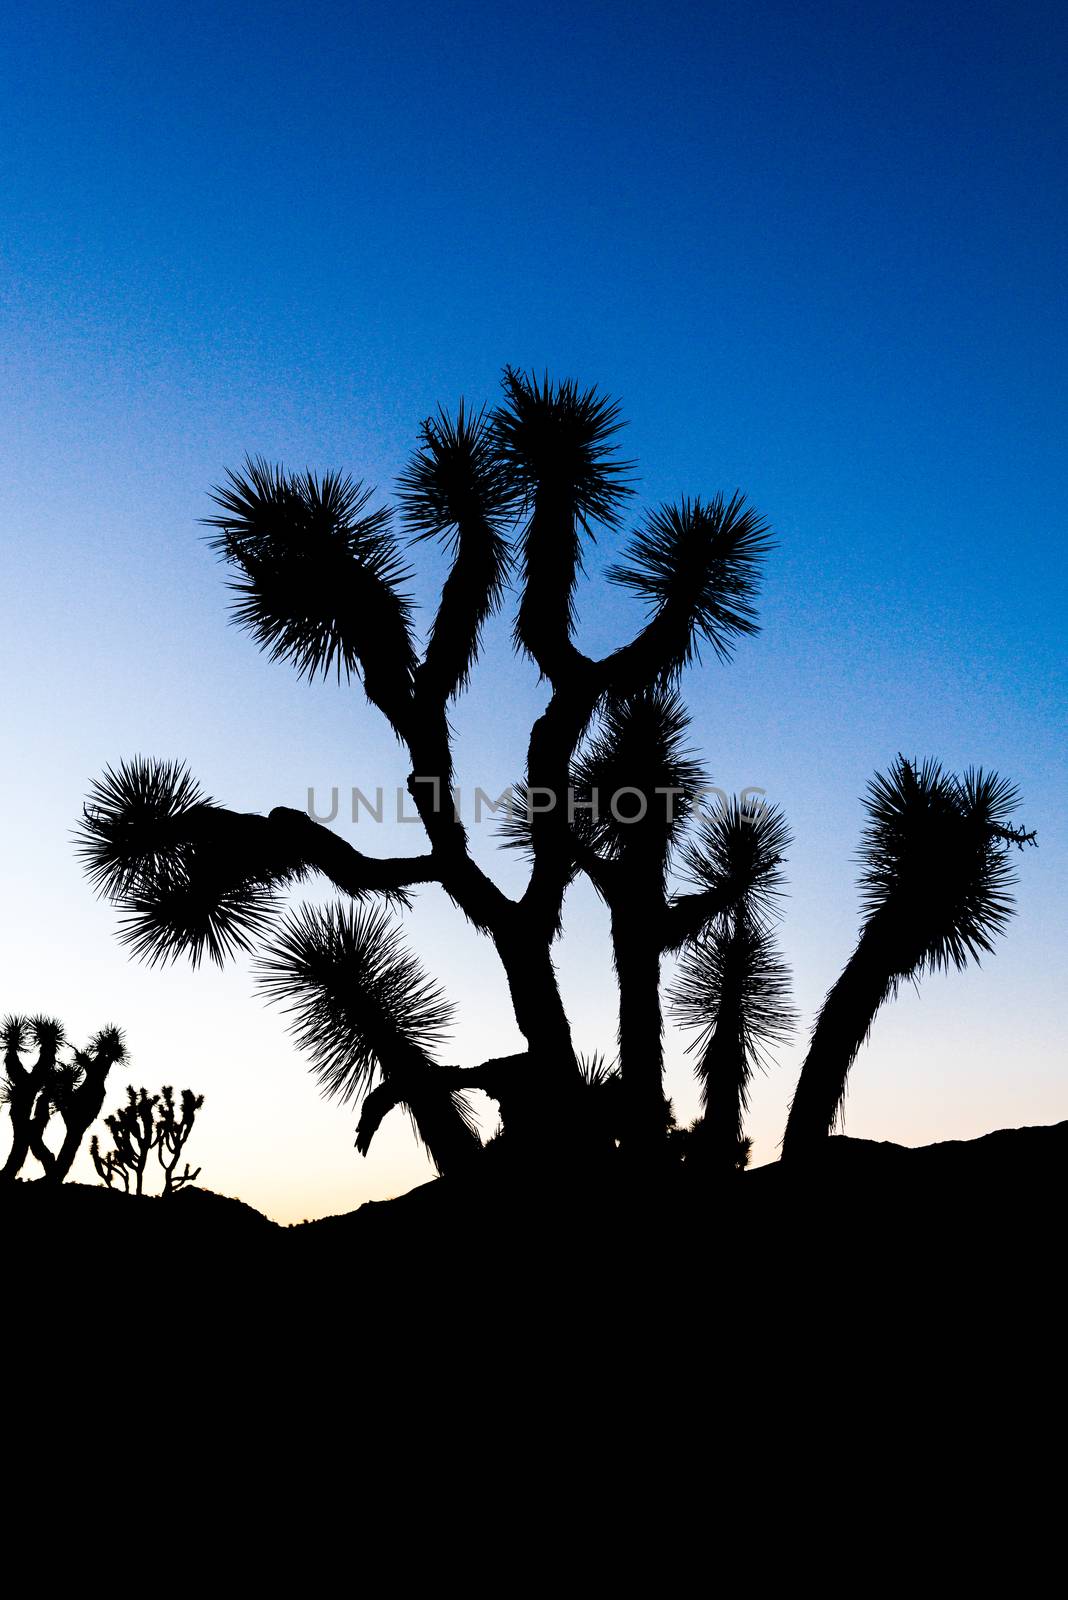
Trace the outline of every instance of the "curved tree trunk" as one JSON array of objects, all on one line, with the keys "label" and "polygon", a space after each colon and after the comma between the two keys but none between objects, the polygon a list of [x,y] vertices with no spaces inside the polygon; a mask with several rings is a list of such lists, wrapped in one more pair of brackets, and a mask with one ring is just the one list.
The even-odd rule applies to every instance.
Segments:
[{"label": "curved tree trunk", "polygon": [[100,1113],[105,1097],[106,1078],[112,1062],[102,1063],[93,1062],[87,1069],[86,1078],[73,1095],[69,1106],[61,1112],[65,1127],[65,1133],[59,1152],[54,1158],[54,1165],[48,1176],[53,1182],[62,1182],[68,1175],[85,1134]]},{"label": "curved tree trunk", "polygon": [[0,1183],[14,1183],[30,1151],[30,1134],[28,1117],[17,1122],[13,1113],[12,1117],[13,1133],[13,1141],[10,1151],[3,1167],[0,1171]]},{"label": "curved tree trunk", "polygon": [[864,930],[852,957],[827,995],[817,1021],[790,1108],[782,1149],[782,1159],[793,1159],[818,1152],[834,1126],[844,1102],[848,1072],[869,1031],[879,1009],[890,994],[898,976],[909,968],[896,950],[891,928],[873,919]]},{"label": "curved tree trunk", "polygon": [[56,1157],[45,1142],[44,1135],[50,1120],[51,1108],[47,1095],[40,1094],[29,1124],[29,1143],[32,1154],[42,1167],[45,1180],[54,1179],[56,1164]]},{"label": "curved tree trunk", "polygon": [[54,1051],[47,1055],[42,1054],[35,1066],[28,1071],[20,1068],[17,1077],[8,1080],[11,1084],[9,1110],[13,1133],[13,1144],[0,1174],[0,1183],[14,1183],[32,1149],[34,1136],[33,1115],[38,1095],[44,1084],[54,1059]]}]

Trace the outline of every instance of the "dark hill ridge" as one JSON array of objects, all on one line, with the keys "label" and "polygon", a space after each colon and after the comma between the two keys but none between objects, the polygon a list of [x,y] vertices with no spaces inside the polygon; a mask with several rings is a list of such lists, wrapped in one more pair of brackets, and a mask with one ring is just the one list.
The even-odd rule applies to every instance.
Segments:
[{"label": "dark hill ridge", "polygon": [[88,1260],[133,1248],[194,1252],[201,1272],[268,1266],[276,1272],[343,1259],[363,1274],[377,1263],[383,1271],[398,1272],[402,1260],[439,1273],[468,1252],[492,1251],[499,1271],[524,1258],[527,1266],[633,1262],[648,1250],[681,1260],[728,1232],[774,1252],[806,1238],[820,1222],[832,1223],[840,1239],[875,1237],[924,1253],[946,1229],[961,1231],[960,1243],[982,1247],[977,1227],[1020,1225],[1022,1243],[1061,1230],[1068,1165],[1068,1121],[1054,1125],[1002,1130],[978,1138],[914,1148],[841,1136],[830,1139],[818,1162],[802,1166],[767,1165],[723,1186],[707,1187],[680,1170],[656,1192],[626,1184],[619,1172],[608,1170],[575,1178],[544,1169],[509,1173],[489,1166],[463,1178],[435,1179],[393,1200],[366,1204],[353,1212],[283,1228],[241,1201],[193,1187],[166,1199],[133,1196],[97,1186],[18,1183],[0,1194],[0,1216],[7,1254]]},{"label": "dark hill ridge", "polygon": [[487,1394],[502,1411],[540,1396],[568,1418],[595,1401],[623,1427],[633,1402],[659,1418],[677,1380],[687,1388],[678,1426],[745,1428],[750,1404],[773,1408],[798,1391],[832,1410],[852,1394],[871,1406],[890,1383],[915,1411],[920,1391],[936,1409],[948,1394],[967,1406],[978,1381],[1010,1403],[1020,1386],[1058,1369],[1061,1339],[1068,1122],[915,1149],[838,1137],[811,1168],[764,1167],[720,1186],[699,1185],[682,1168],[654,1190],[625,1184],[615,1169],[573,1178],[551,1170],[511,1174],[492,1163],[466,1180],[442,1179],[352,1213],[285,1228],[238,1201],[192,1188],[164,1200],[75,1185],[18,1184],[0,1195],[6,1297],[22,1338],[63,1351],[74,1333],[111,1382],[124,1382],[125,1364],[143,1352],[161,1372],[181,1372],[187,1392],[202,1383],[220,1417],[239,1405],[256,1414],[281,1393],[295,1414],[333,1418],[340,1404],[359,1423],[403,1396],[416,1409],[431,1395]]},{"label": "dark hill ridge", "polygon": [[[979,1176],[1015,1172],[1020,1175],[1032,1167],[1063,1162],[1068,1155],[1068,1120],[1057,1124],[998,1130],[970,1140],[951,1140],[917,1147],[839,1136],[828,1139],[822,1163],[830,1172],[856,1172],[874,1177],[889,1174],[932,1172]],[[747,1177],[784,1171],[778,1162],[752,1171]]]},{"label": "dark hill ridge", "polygon": [[[239,1240],[286,1251],[291,1257],[311,1248],[371,1243],[387,1233],[416,1235],[422,1226],[434,1227],[437,1215],[452,1223],[492,1194],[508,1206],[527,1210],[534,1230],[580,1196],[591,1204],[596,1220],[608,1221],[610,1191],[618,1189],[615,1174],[602,1173],[597,1182],[568,1182],[563,1188],[548,1169],[535,1174],[477,1173],[464,1179],[434,1179],[392,1200],[366,1203],[355,1211],[284,1227],[237,1199],[192,1186],[165,1200],[155,1196],[138,1197],[101,1186],[67,1183],[55,1189],[41,1182],[19,1182],[0,1193],[0,1215],[9,1246],[26,1229],[81,1243],[119,1241],[144,1229],[163,1236],[158,1242],[186,1241],[225,1246]],[[733,1209],[760,1211],[788,1196],[792,1205],[805,1195],[827,1197],[837,1190],[861,1189],[870,1200],[885,1199],[902,1212],[941,1189],[951,1198],[985,1206],[1005,1201],[1017,1186],[1061,1189],[1068,1180],[1068,1120],[1052,1125],[999,1130],[971,1140],[946,1141],[916,1148],[843,1136],[829,1138],[818,1162],[788,1168],[778,1161],[746,1173],[736,1185],[714,1190],[718,1200],[730,1192]],[[669,1191],[680,1198],[700,1193],[696,1184],[679,1181]],[[540,1190],[528,1206],[532,1175]],[[647,1205],[652,1197],[645,1191],[638,1198]],[[490,1221],[483,1216],[478,1232]]]}]

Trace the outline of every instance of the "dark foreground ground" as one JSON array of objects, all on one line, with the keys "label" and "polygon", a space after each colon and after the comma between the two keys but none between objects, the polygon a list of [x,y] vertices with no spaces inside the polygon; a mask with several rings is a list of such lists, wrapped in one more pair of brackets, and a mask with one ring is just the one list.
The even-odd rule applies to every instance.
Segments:
[{"label": "dark foreground ground", "polygon": [[286,1229],[237,1201],[192,1188],[164,1201],[76,1185],[19,1184],[0,1196],[3,1261],[2,1340],[9,1424],[65,1456],[142,1449],[173,1470],[225,1471],[235,1451],[250,1470],[289,1477],[327,1449],[386,1474],[409,1474],[463,1505],[509,1494],[513,1474],[536,1477],[557,1508],[596,1479],[601,1495],[640,1493],[686,1466],[680,1491],[699,1500],[726,1471],[733,1496],[752,1510],[762,1494],[824,1498],[828,1526],[842,1494],[865,1495],[869,1470],[890,1483],[878,1506],[909,1516],[886,1492],[938,1507],[944,1479],[967,1477],[974,1497],[1060,1458],[1064,1434],[1066,1181],[1068,1122],[916,1149],[836,1137],[811,1169],[764,1167],[713,1188],[689,1180],[684,1168],[658,1187],[634,1186],[613,1170],[582,1181],[549,1171],[432,1182],[395,1200]]},{"label": "dark foreground ground", "polygon": [[[20,1184],[0,1196],[3,1263],[0,1340],[5,1440],[36,1490],[53,1486],[56,1467],[116,1509],[146,1495],[157,1510],[216,1519],[220,1538],[269,1558],[289,1530],[328,1525],[344,1542],[362,1579],[380,1538],[375,1496],[406,1529],[385,1544],[393,1562],[451,1547],[465,1567],[491,1528],[502,1530],[509,1581],[540,1562],[551,1590],[564,1570],[594,1595],[606,1587],[605,1561],[616,1562],[644,1596],[689,1590],[681,1551],[703,1547],[745,1583],[778,1559],[820,1572],[840,1559],[843,1529],[864,1538],[862,1595],[893,1559],[931,1574],[929,1539],[941,1539],[947,1573],[1003,1540],[1019,1559],[1063,1525],[1066,1122],[914,1150],[837,1137],[811,1169],[766,1167],[710,1188],[677,1171],[670,1183],[636,1186],[611,1169],[581,1181],[550,1169],[430,1183],[398,1199],[299,1227],[282,1229],[240,1202],[192,1188],[166,1201],[74,1185]],[[654,1569],[635,1573],[631,1539],[654,1549]],[[428,1533],[427,1506],[446,1527],[438,1539]]]},{"label": "dark foreground ground", "polygon": [[488,1167],[471,1179],[433,1181],[397,1199],[294,1228],[281,1228],[239,1201],[194,1188],[167,1199],[133,1197],[99,1187],[21,1183],[0,1194],[0,1215],[8,1289],[27,1306],[64,1305],[98,1321],[183,1329],[188,1342],[220,1325],[253,1330],[256,1343],[284,1338],[315,1343],[320,1328],[341,1317],[374,1322],[382,1344],[419,1337],[432,1326],[434,1348],[452,1340],[485,1342],[487,1328],[508,1323],[513,1337],[592,1337],[619,1346],[635,1338],[666,1347],[710,1332],[791,1349],[848,1313],[850,1328],[842,1356],[866,1336],[885,1341],[895,1326],[909,1346],[938,1321],[964,1335],[994,1325],[1040,1330],[1063,1291],[1068,1132],[1067,1122],[915,1149],[846,1138],[832,1138],[819,1164],[795,1170],[772,1164],[719,1186],[703,1185],[681,1170],[659,1186],[636,1186],[612,1170],[582,1181],[550,1170],[511,1174]]}]

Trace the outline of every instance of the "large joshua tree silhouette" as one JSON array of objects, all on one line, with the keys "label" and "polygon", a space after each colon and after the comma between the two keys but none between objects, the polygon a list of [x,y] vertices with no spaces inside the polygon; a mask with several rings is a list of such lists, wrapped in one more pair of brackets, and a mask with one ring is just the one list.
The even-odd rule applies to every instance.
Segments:
[{"label": "large joshua tree silhouette", "polygon": [[[406,569],[389,510],[371,505],[372,491],[344,476],[296,475],[250,460],[215,493],[214,545],[235,574],[235,618],[273,658],[289,660],[302,676],[355,678],[410,752],[410,792],[431,848],[414,858],[371,859],[301,811],[278,807],[264,816],[236,814],[212,802],[181,764],[136,759],[109,770],[93,790],[85,813],[82,849],[94,883],[121,906],[123,938],[142,959],[226,957],[258,947],[266,993],[296,1003],[296,1030],[327,1090],[366,1100],[360,1140],[365,1143],[391,1104],[404,1104],[442,1171],[462,1162],[479,1143],[463,1090],[480,1087],[498,1100],[508,1135],[543,1150],[598,1138],[551,959],[565,892],[579,870],[589,872],[610,903],[621,990],[620,1055],[630,1146],[664,1143],[659,964],[663,952],[682,949],[732,906],[746,885],[714,866],[688,894],[667,892],[666,861],[693,803],[698,767],[679,760],[659,716],[668,709],[679,732],[686,721],[671,692],[703,642],[725,661],[738,637],[755,632],[759,569],[772,541],[765,521],[741,498],[686,499],[652,512],[608,576],[647,602],[649,621],[631,642],[600,661],[575,644],[575,595],[584,538],[620,523],[631,464],[616,458],[619,407],[594,391],[505,370],[503,403],[493,412],[442,414],[424,424],[419,447],[399,486],[400,518],[413,540],[442,539],[453,556],[424,652],[418,652]],[[529,881],[518,899],[508,898],[476,862],[449,799],[454,774],[448,713],[477,663],[483,627],[500,608],[511,576],[518,587],[514,640],[549,684],[549,703],[531,730],[523,790],[542,799],[526,810]],[[527,1051],[460,1070],[435,1058],[451,1008],[403,947],[390,913],[426,882],[438,883],[473,926],[493,939]],[[670,820],[624,832],[578,824],[566,798],[574,767],[595,764],[617,724],[634,732],[628,776]],[[281,892],[317,872],[345,897],[333,910],[299,910],[273,928]],[[594,723],[604,724],[584,762],[579,748]],[[683,793],[654,796],[661,775]]]},{"label": "large joshua tree silhouette", "polygon": [[[295,1033],[326,1091],[361,1104],[356,1143],[364,1152],[390,1109],[403,1105],[441,1172],[461,1169],[481,1145],[466,1090],[482,1089],[499,1103],[508,1149],[562,1155],[620,1146],[642,1165],[668,1150],[669,1112],[663,1089],[662,963],[670,954],[682,959],[675,1004],[680,1020],[697,1028],[706,1138],[691,1142],[735,1170],[752,1069],[792,1025],[786,978],[772,938],[788,832],[774,807],[738,803],[709,812],[700,803],[706,773],[689,744],[679,681],[705,647],[722,663],[757,626],[755,602],[771,530],[741,494],[687,499],[649,511],[606,575],[646,604],[647,622],[622,648],[595,660],[577,646],[575,599],[585,540],[621,525],[632,464],[618,458],[619,406],[593,390],[505,370],[500,406],[430,418],[398,487],[398,517],[412,544],[439,539],[452,559],[422,651],[394,511],[372,504],[373,491],[343,475],[293,474],[252,459],[214,492],[213,544],[233,574],[234,618],[267,652],[307,677],[356,679],[410,754],[408,786],[430,848],[414,858],[372,859],[305,813],[281,806],[261,815],[235,813],[210,800],[181,763],[136,758],[108,769],[88,796],[80,846],[91,880],[120,907],[122,939],[144,960],[226,958],[254,950],[264,994],[291,1008]],[[548,686],[548,704],[530,731],[525,769],[502,841],[527,853],[530,874],[520,896],[509,898],[475,860],[454,806],[450,713],[478,662],[483,630],[515,589],[514,639]],[[435,883],[497,950],[526,1050],[463,1068],[440,1059],[453,1008],[404,945],[393,914],[424,884]],[[584,873],[607,904],[619,992],[618,1097],[577,1061],[552,959],[567,888]],[[284,894],[317,874],[341,895],[334,907],[283,910]]]}]

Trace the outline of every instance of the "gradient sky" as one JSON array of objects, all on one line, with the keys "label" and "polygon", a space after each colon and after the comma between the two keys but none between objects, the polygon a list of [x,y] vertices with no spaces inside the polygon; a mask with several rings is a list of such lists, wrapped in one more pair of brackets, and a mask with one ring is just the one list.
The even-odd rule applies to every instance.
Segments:
[{"label": "gradient sky", "polygon": [[[854,861],[865,781],[899,752],[995,767],[1018,782],[1041,849],[1020,856],[1019,916],[983,970],[927,980],[882,1014],[852,1077],[846,1131],[913,1143],[1068,1117],[1063,1015],[1066,873],[1064,429],[1066,369],[1066,11],[1061,4],[487,4],[268,4],[25,5],[7,18],[2,56],[0,495],[3,600],[0,1010],[57,1013],[78,1042],[111,1019],[127,1028],[134,1065],[110,1084],[191,1085],[208,1096],[191,1148],[207,1184],[290,1221],[407,1189],[430,1171],[398,1112],[364,1161],[352,1151],[353,1111],[325,1101],[241,962],[221,973],[133,966],[77,869],[69,837],[91,778],[133,753],[185,758],[210,794],[239,810],[305,804],[308,787],[397,785],[406,774],[394,742],[358,688],[306,687],[229,625],[223,575],[201,539],[208,489],[249,450],[296,467],[343,467],[389,491],[423,417],[440,402],[493,400],[504,362],[596,383],[623,400],[642,502],[741,486],[779,532],[762,603],[763,632],[726,669],[709,660],[685,682],[698,740],[723,788],[759,785],[785,809],[796,836],[782,941],[794,966],[803,1033],[755,1089],[756,1161],[773,1160],[808,1026],[856,937]],[[449,1059],[470,1063],[520,1045],[495,957],[433,889],[407,919],[412,944],[461,1005]],[[525,731],[544,699],[532,670],[512,657],[503,623],[457,719],[461,780],[496,791],[521,773]],[[579,1048],[612,1050],[615,1020],[603,911],[583,886],[572,893],[559,965]],[[599,654],[633,631],[635,610],[597,577],[612,553],[605,539],[590,559],[580,638]],[[335,825],[368,853],[417,850],[420,831],[345,820]],[[681,1117],[698,1109],[690,1066],[673,1037],[669,1083]],[[475,846],[508,886],[518,867],[481,828]],[[442,566],[428,556],[415,588],[430,601]]]}]

